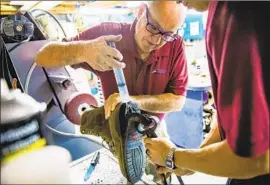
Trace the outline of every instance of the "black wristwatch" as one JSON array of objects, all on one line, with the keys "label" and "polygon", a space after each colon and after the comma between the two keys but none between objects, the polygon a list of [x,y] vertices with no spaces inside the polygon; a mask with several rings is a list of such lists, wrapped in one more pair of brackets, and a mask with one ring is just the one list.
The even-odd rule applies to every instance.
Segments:
[{"label": "black wristwatch", "polygon": [[166,168],[171,169],[175,169],[174,156],[174,155],[176,148],[172,148],[169,152],[167,158],[166,157],[165,164]]}]

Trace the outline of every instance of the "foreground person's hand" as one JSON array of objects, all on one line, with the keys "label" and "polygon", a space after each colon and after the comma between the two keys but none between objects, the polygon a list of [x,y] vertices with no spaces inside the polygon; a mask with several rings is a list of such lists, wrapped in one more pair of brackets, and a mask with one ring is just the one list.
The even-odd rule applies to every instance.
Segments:
[{"label": "foreground person's hand", "polygon": [[176,147],[167,137],[164,137],[160,138],[145,138],[144,141],[147,153],[147,154],[152,162],[160,166],[165,166],[165,161],[167,157],[170,150],[174,147]]}]

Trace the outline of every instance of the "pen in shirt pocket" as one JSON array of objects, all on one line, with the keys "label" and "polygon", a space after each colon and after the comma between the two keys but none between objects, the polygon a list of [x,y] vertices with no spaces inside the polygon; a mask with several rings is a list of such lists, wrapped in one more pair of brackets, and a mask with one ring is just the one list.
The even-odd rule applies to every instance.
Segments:
[{"label": "pen in shirt pocket", "polygon": [[162,74],[166,73],[166,70],[162,69],[156,69],[152,71],[153,75],[155,73]]}]

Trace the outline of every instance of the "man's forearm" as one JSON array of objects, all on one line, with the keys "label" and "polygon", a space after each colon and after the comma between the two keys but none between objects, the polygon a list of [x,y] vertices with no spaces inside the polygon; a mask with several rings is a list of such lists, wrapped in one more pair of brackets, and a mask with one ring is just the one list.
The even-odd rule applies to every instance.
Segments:
[{"label": "man's forearm", "polygon": [[183,106],[185,102],[185,96],[176,95],[171,93],[164,93],[166,94],[154,95],[148,95],[132,96],[132,101],[136,102],[142,110],[155,113],[165,113],[173,111],[180,111]]},{"label": "man's forearm", "polygon": [[74,41],[72,42],[51,42],[47,44],[42,48],[39,51],[36,56],[36,63],[41,66],[49,68],[66,66],[67,65],[71,65],[87,61],[88,59],[87,57],[91,51],[87,51],[85,46],[88,41]]},{"label": "man's forearm", "polygon": [[233,153],[230,148],[226,140],[205,147],[201,149],[193,150],[187,150],[177,149],[175,153],[175,160],[176,166],[208,174],[210,175],[226,177],[238,179],[247,179],[255,177],[261,175],[269,173],[269,150],[263,155],[258,157],[248,158],[240,157]]}]

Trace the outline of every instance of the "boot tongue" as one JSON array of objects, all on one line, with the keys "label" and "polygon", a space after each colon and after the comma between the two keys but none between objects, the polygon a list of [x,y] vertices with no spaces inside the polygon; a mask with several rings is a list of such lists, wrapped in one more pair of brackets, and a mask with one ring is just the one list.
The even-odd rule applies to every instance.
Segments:
[{"label": "boot tongue", "polygon": [[119,120],[121,127],[120,126],[121,136],[123,136],[127,133],[125,132],[129,132],[129,130],[127,130],[129,119],[129,117],[133,114],[141,114],[141,112],[137,104],[133,102],[126,102],[128,103],[123,103],[120,108],[119,113]]}]

